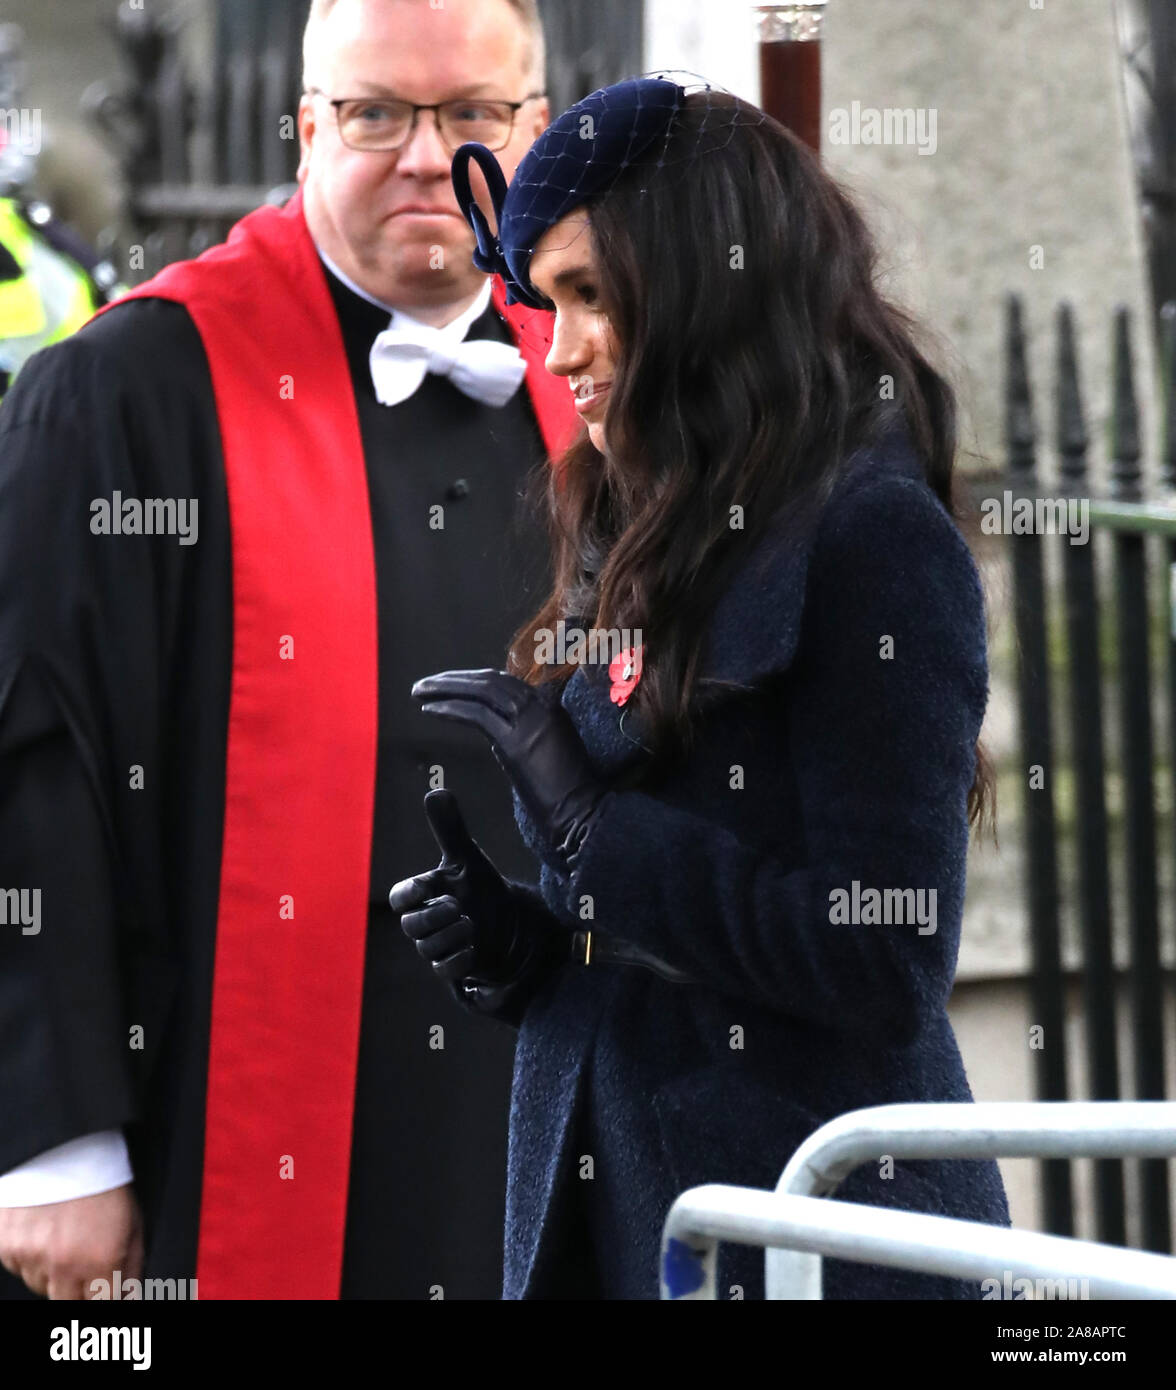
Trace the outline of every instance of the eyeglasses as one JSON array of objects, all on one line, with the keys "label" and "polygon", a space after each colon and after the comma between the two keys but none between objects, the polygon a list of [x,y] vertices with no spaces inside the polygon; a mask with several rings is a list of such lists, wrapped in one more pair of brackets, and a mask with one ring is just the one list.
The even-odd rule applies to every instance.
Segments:
[{"label": "eyeglasses", "polygon": [[[476,99],[459,99],[431,105],[420,105],[399,100],[363,98],[326,99],[335,110],[340,137],[347,147],[358,151],[381,152],[399,149],[411,138],[420,111],[433,111],[440,138],[451,155],[465,142],[477,142],[494,151],[504,148],[510,139],[518,110],[529,101],[544,96],[544,92],[533,92],[519,102],[511,102]],[[307,88],[307,94],[327,96],[318,88]]]}]

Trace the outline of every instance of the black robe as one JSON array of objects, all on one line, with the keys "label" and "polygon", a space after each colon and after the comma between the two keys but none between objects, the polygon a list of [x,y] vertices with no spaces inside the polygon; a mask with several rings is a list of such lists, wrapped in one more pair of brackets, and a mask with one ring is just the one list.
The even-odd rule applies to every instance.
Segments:
[{"label": "black robe", "polygon": [[[126,303],[27,364],[0,411],[0,888],[42,888],[40,933],[0,926],[0,1173],[72,1137],[125,1125],[146,1226],[148,1276],[192,1278],[196,1262],[213,951],[219,884],[232,627],[231,555],[224,467],[207,359],[193,323],[181,305],[151,299]],[[508,639],[544,593],[549,571],[542,525],[522,500],[527,482],[547,465],[525,384],[501,411],[478,404],[432,373],[410,400],[390,409],[375,401],[366,358],[388,316],[328,276],[351,366],[368,475],[378,585],[379,727],[371,895],[342,1296],[498,1298],[501,1281],[507,1119],[514,1032],[467,1016],[414,953],[385,906],[390,885],[439,861],[420,806],[438,763],[473,832],[505,874],[526,876],[531,864],[514,828],[509,789],[481,736],[422,717],[408,693],[416,677],[452,667],[503,666]],[[175,536],[93,536],[89,527],[91,502],[120,490],[124,497],[198,498],[198,543],[182,547]],[[466,336],[512,340],[492,305]],[[444,530],[429,528],[430,507],[444,506]],[[133,1026],[143,1026],[142,1049],[127,1044]]]}]

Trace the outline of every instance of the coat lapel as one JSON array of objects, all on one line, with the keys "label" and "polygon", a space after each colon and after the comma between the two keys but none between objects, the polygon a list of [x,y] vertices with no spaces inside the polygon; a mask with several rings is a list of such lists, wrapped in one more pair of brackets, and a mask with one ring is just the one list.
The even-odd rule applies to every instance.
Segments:
[{"label": "coat lapel", "polygon": [[[700,692],[707,706],[750,688],[771,673],[786,670],[793,660],[800,631],[810,546],[787,544],[774,534],[762,541],[739,567],[715,609],[700,675]],[[571,718],[589,754],[601,774],[614,781],[649,758],[648,738],[632,699],[622,706],[612,700],[608,669],[599,664],[579,666],[563,688],[561,704]]]},{"label": "coat lapel", "polygon": [[627,768],[644,760],[648,755],[644,734],[634,708],[614,703],[610,697],[611,684],[607,668],[601,665],[580,665],[563,689],[561,704],[571,718],[590,756],[600,772],[610,780],[617,778]]},{"label": "coat lapel", "polygon": [[[707,708],[790,668],[795,658],[801,632],[810,562],[816,533],[825,509],[788,530],[774,529],[753,546],[744,560],[737,564],[715,608],[710,625],[698,686],[700,707]],[[624,706],[612,702],[607,668],[583,664],[564,685],[561,701],[601,773],[614,780],[649,757],[648,740],[632,699]],[[879,441],[862,447],[848,460],[834,491],[833,500],[885,473],[923,480],[923,471],[904,425],[898,424]]]}]

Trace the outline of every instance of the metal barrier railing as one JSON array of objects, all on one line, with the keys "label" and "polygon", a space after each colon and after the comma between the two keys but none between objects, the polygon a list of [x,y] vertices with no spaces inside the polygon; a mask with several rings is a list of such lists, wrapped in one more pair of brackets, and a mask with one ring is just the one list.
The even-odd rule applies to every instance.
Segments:
[{"label": "metal barrier railing", "polygon": [[[682,1194],[673,1207],[663,1248],[662,1298],[714,1300],[718,1242],[725,1240],[782,1247],[820,1264],[822,1256],[964,1278],[996,1280],[1001,1287],[1027,1280],[1082,1287],[1068,1296],[1095,1299],[1176,1299],[1176,1261],[1173,1257],[956,1219],[819,1198],[722,1185],[703,1185]],[[768,1297],[790,1297],[776,1292]]]},{"label": "metal barrier railing", "polygon": [[820,1299],[823,1256],[982,1280],[1011,1269],[1019,1279],[1080,1279],[1089,1298],[1176,1298],[1176,1258],[1071,1238],[826,1199],[858,1165],[883,1158],[920,1159],[1176,1157],[1176,1102],[989,1102],[985,1103],[888,1105],[850,1112],[821,1127],[796,1149],[773,1192],[715,1184],[689,1189],[674,1202],[663,1229],[661,1282],[663,1299],[714,1299],[718,1243],[725,1240],[765,1246],[765,1292],[768,1299]]}]

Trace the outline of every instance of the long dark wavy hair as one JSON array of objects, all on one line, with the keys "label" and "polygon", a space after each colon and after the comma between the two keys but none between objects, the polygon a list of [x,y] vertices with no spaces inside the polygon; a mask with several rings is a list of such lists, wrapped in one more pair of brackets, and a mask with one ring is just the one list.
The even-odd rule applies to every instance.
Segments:
[{"label": "long dark wavy hair", "polygon": [[[871,232],[849,196],[790,131],[749,104],[723,92],[689,94],[658,154],[662,163],[634,162],[587,211],[597,250],[600,304],[612,327],[615,360],[605,420],[606,456],[583,433],[541,478],[552,544],[553,588],[537,613],[514,634],[507,668],[533,685],[570,676],[575,668],[537,661],[536,631],[566,624],[657,633],[644,649],[641,679],[630,699],[658,763],[689,751],[698,718],[697,684],[709,619],[736,563],[768,528],[802,521],[826,501],[846,459],[902,412],[931,486],[958,524],[965,516],[952,484],[958,425],[955,392],[916,346],[917,324],[877,289],[877,253]],[[995,834],[995,778],[981,744],[967,806],[969,824],[982,823],[985,808]],[[881,377],[894,379],[893,401],[882,400]],[[729,524],[734,506],[742,506],[743,530]],[[742,269],[731,268],[742,247]]]}]

